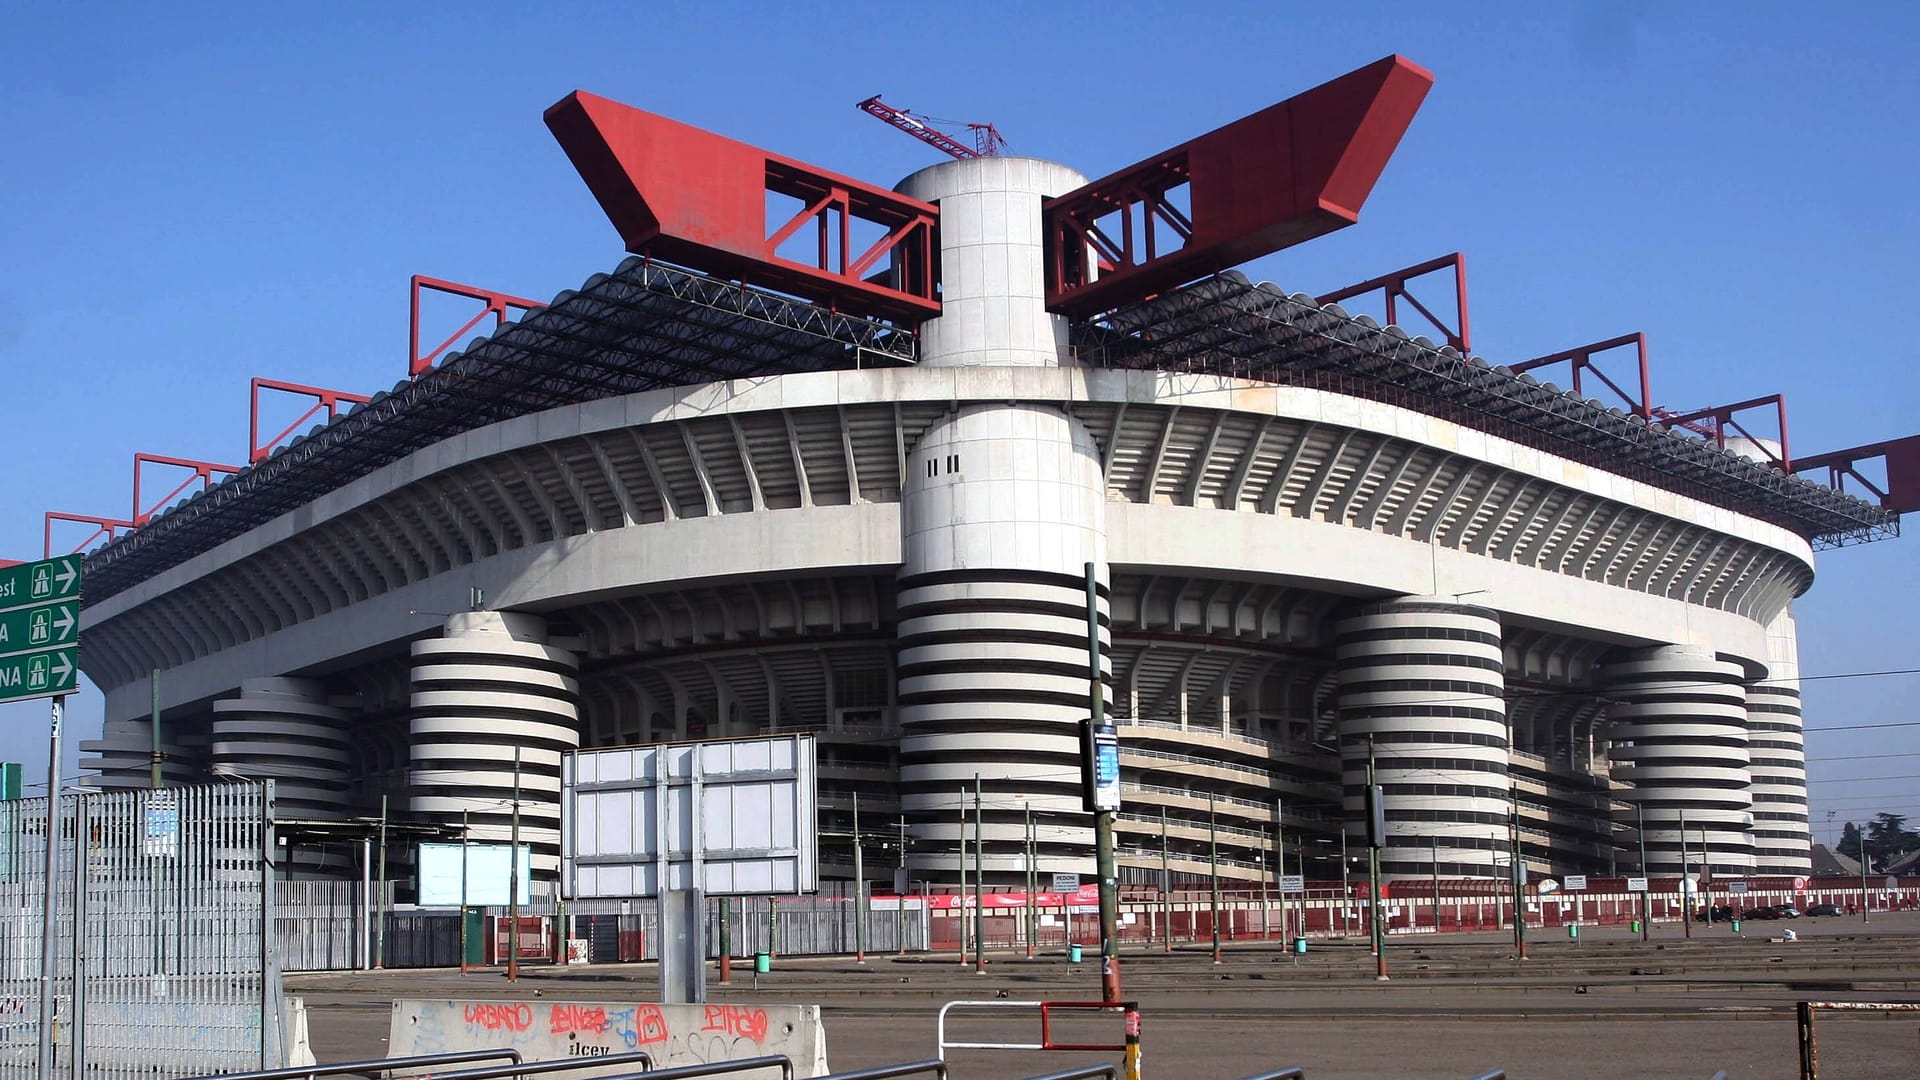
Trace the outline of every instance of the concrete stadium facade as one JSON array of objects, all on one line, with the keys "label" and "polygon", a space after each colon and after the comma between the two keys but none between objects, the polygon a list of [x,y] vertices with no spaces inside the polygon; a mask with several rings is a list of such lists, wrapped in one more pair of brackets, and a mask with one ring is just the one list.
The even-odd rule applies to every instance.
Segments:
[{"label": "concrete stadium facade", "polygon": [[[102,786],[146,785],[156,678],[168,777],[275,777],[285,813],[321,822],[376,813],[383,794],[404,817],[503,840],[515,783],[537,873],[556,869],[559,757],[573,748],[809,730],[819,737],[824,872],[848,876],[852,795],[876,840],[906,834],[906,877],[951,883],[979,784],[989,883],[1022,880],[1030,830],[1039,871],[1091,872],[1091,818],[1080,810],[1077,726],[1089,706],[1086,564],[1095,567],[1103,690],[1120,727],[1125,804],[1116,824],[1122,881],[1193,880],[1208,874],[1210,844],[1226,879],[1271,880],[1281,825],[1286,871],[1335,878],[1357,843],[1369,749],[1387,796],[1388,876],[1503,877],[1516,813],[1524,861],[1538,874],[1628,871],[1679,872],[1683,844],[1720,874],[1805,875],[1810,850],[1791,600],[1811,586],[1814,551],[1806,533],[1730,498],[1548,450],[1494,426],[1354,390],[1200,369],[1103,367],[1042,299],[1041,202],[1083,182],[1070,169],[1014,157],[939,164],[899,185],[941,209],[942,315],[919,326],[913,366],[844,363],[543,403],[418,444],[331,488],[283,494],[300,466],[227,480],[236,501],[283,496],[222,536],[193,539],[191,501],[147,527],[182,539],[87,597],[85,671],[107,694],[106,729],[84,747]],[[633,260],[524,321],[529,335],[586,302],[645,287],[656,270]],[[1387,347],[1451,352],[1330,307],[1314,316]],[[688,316],[663,301],[662,322],[597,354],[613,365]],[[122,538],[92,558],[130,567],[139,551]],[[1243,281],[1246,303],[1303,302]],[[322,430],[308,447],[372,445]],[[1454,355],[1489,379],[1525,381]]]}]

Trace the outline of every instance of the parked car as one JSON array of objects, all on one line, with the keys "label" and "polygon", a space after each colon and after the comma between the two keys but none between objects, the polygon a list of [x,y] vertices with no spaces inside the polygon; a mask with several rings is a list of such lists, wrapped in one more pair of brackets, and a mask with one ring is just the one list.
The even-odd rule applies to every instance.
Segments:
[{"label": "parked car", "polygon": [[1740,919],[1749,921],[1760,920],[1775,920],[1781,917],[1775,907],[1768,906],[1747,909],[1742,914]]},{"label": "parked car", "polygon": [[1738,917],[1738,913],[1732,905],[1716,905],[1709,909],[1703,908],[1695,912],[1695,921],[1707,921],[1722,922],[1730,921]]},{"label": "parked car", "polygon": [[1776,913],[1775,917],[1782,919],[1796,919],[1802,917],[1802,912],[1796,907],[1789,903],[1784,903],[1773,906],[1772,910]]},{"label": "parked car", "polygon": [[1810,917],[1827,916],[1838,916],[1842,914],[1842,909],[1837,905],[1830,903],[1811,904],[1806,910],[1804,914]]}]

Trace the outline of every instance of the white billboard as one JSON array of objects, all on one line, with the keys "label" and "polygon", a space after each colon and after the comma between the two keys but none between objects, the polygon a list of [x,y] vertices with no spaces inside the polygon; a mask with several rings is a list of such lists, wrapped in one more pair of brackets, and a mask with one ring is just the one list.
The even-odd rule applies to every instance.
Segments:
[{"label": "white billboard", "polygon": [[770,895],[817,891],[815,742],[811,735],[798,734],[584,751],[565,755],[562,778],[562,888],[571,899],[653,897],[665,890],[697,889],[709,895]]},{"label": "white billboard", "polygon": [[[421,843],[416,866],[419,896],[417,903],[422,906],[507,906],[511,903],[507,884],[514,868],[511,845]],[[530,846],[522,844],[518,861],[518,903],[530,903]]]}]

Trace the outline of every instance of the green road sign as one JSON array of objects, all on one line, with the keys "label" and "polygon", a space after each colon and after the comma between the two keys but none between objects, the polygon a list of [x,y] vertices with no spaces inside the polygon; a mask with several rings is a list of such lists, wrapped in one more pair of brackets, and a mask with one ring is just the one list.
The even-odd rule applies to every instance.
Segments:
[{"label": "green road sign", "polygon": [[70,555],[0,569],[0,612],[50,603],[79,596],[83,556]]},{"label": "green road sign", "polygon": [[70,600],[35,608],[29,608],[0,613],[0,655],[9,654],[71,644],[78,640],[79,622],[79,602]]},{"label": "green road sign", "polygon": [[43,652],[22,655],[0,656],[0,702],[21,700],[70,694],[76,691],[79,672],[77,662],[78,647],[72,645]]}]

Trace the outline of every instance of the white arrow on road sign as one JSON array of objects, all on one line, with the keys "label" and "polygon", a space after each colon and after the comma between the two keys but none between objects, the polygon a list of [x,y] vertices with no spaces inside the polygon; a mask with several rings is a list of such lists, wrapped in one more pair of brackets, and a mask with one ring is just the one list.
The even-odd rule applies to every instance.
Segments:
[{"label": "white arrow on road sign", "polygon": [[73,565],[70,561],[62,563],[60,569],[55,575],[56,579],[59,583],[62,590],[66,590],[70,587],[78,572],[74,569]]},{"label": "white arrow on road sign", "polygon": [[56,677],[56,685],[64,685],[73,671],[68,652],[63,650],[56,655],[53,670]]},{"label": "white arrow on road sign", "polygon": [[74,625],[75,621],[70,608],[63,608],[56,609],[58,613],[54,621],[62,641],[66,638]]}]

